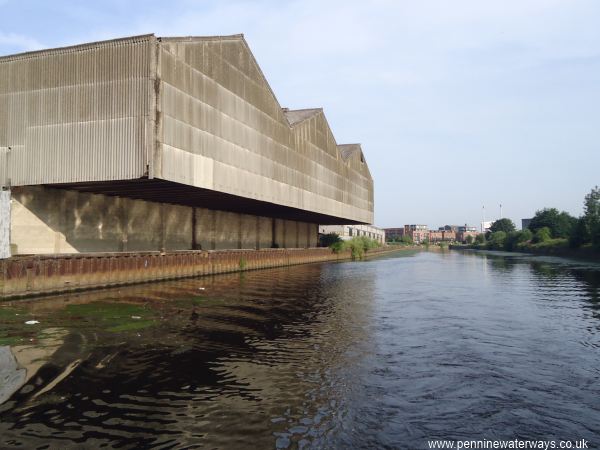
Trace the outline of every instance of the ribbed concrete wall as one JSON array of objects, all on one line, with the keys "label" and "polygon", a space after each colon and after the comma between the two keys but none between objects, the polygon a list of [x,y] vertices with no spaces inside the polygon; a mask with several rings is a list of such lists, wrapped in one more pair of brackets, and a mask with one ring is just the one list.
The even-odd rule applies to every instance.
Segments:
[{"label": "ribbed concrete wall", "polygon": [[160,81],[159,106],[158,146],[154,161],[154,173],[157,177],[176,182],[362,222],[373,222],[373,183],[367,166],[361,153],[346,161],[342,157],[334,137],[321,111],[291,126],[242,37],[235,36],[226,38],[161,39],[159,53],[158,77]]},{"label": "ribbed concrete wall", "polygon": [[0,152],[0,173],[3,186],[9,181],[12,186],[52,183],[130,179],[139,178],[144,174],[152,140],[152,130],[149,123],[153,85],[151,74],[154,36],[146,36],[0,58],[0,147],[11,147],[10,153]]},{"label": "ribbed concrete wall", "polygon": [[[61,253],[178,250],[189,250],[193,248],[207,250],[270,248],[274,245],[290,248],[316,246],[316,224],[311,224],[236,213],[152,202],[119,197],[91,194],[61,189],[34,186],[14,188],[12,192],[10,240],[12,255]],[[273,221],[277,221],[275,241],[273,237]],[[9,191],[3,193],[8,200]]]}]

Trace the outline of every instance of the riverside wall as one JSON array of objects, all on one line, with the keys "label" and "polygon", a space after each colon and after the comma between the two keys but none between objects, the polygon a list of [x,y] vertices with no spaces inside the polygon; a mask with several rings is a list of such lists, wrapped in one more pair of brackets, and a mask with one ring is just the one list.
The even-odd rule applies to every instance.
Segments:
[{"label": "riverside wall", "polygon": [[[17,256],[0,261],[0,298],[9,298],[41,295],[162,280],[211,275],[233,272],[319,262],[342,260],[352,258],[349,251],[334,253],[328,248],[310,248],[304,249],[217,250],[213,251],[135,252]],[[367,256],[389,253],[399,250],[394,248],[370,249]]]}]

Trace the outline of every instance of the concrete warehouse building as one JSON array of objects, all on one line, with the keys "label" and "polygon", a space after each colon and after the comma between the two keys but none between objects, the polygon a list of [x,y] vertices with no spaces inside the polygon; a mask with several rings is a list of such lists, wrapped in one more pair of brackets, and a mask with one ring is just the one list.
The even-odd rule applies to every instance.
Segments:
[{"label": "concrete warehouse building", "polygon": [[165,38],[147,35],[0,57],[0,256],[21,254],[282,247],[315,247],[319,224],[367,224],[373,222],[373,182],[360,145],[338,145],[321,109],[288,110],[281,107],[242,36]]}]

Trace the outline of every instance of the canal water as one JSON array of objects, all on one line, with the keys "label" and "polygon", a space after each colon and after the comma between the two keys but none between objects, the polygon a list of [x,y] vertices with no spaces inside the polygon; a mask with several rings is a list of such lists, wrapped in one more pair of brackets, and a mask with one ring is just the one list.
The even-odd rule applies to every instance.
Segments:
[{"label": "canal water", "polygon": [[590,448],[600,447],[600,265],[563,259],[509,254],[415,252],[358,262],[315,264],[20,301],[0,303],[0,448],[259,448],[374,448],[428,448],[428,440],[498,439],[588,440]]}]

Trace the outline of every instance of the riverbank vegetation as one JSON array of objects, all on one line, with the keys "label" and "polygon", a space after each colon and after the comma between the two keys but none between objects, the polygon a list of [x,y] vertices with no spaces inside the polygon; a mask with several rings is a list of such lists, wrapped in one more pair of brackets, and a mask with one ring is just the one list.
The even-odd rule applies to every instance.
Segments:
[{"label": "riverbank vegetation", "polygon": [[597,185],[584,198],[584,214],[578,218],[572,216],[564,211],[560,212],[555,208],[545,208],[536,212],[527,229],[517,231],[513,222],[506,218],[495,221],[490,228],[488,233],[477,236],[473,245],[466,246],[470,248],[511,251],[528,251],[536,253],[567,254],[581,254],[600,255],[600,189]]},{"label": "riverbank vegetation", "polygon": [[342,240],[335,232],[321,236],[320,241],[321,245],[330,247],[335,254],[346,250],[350,250],[352,259],[355,260],[363,259],[369,250],[380,247],[381,243],[374,239],[369,238],[365,236],[353,237],[352,239]]},{"label": "riverbank vegetation", "polygon": [[391,239],[387,240],[389,244],[398,245],[410,246],[414,245],[413,239],[408,235],[404,235],[401,237],[395,237]]}]

